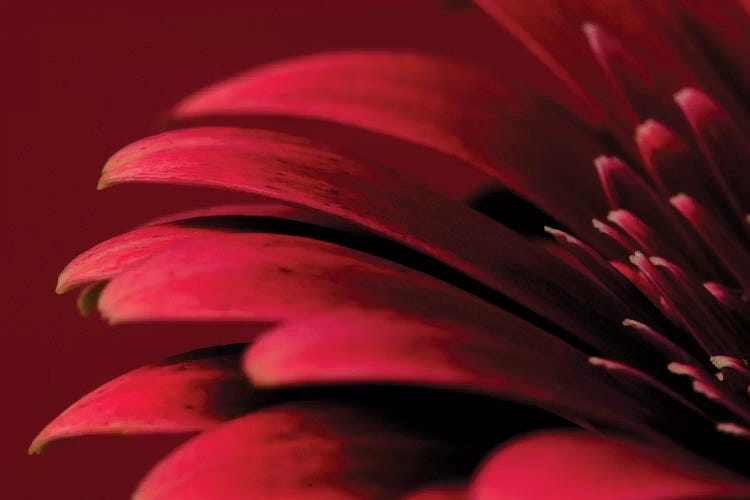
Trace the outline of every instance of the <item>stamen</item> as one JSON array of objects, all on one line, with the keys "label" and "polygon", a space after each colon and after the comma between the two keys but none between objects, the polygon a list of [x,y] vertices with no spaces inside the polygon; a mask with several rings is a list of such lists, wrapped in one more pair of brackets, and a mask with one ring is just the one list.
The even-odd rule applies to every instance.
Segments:
[{"label": "stamen", "polygon": [[684,194],[679,194],[669,199],[671,203],[695,229],[702,239],[728,271],[744,289],[750,289],[750,268],[748,264],[750,260],[750,254],[732,231],[725,224],[702,207],[690,197]]},{"label": "stamen", "polygon": [[740,338],[741,332],[736,322],[715,300],[703,287],[701,283],[694,279],[677,266],[659,256],[647,259],[641,254],[636,253],[630,259],[654,285],[682,320],[684,326],[709,355],[729,353],[738,357],[741,352],[737,339]]},{"label": "stamen", "polygon": [[675,374],[687,376],[692,378],[692,387],[695,392],[701,394],[710,400],[716,403],[745,421],[750,423],[750,410],[746,409],[747,403],[738,400],[736,395],[724,389],[724,384],[721,385],[701,370],[696,367],[676,362],[672,362],[667,365],[668,371]]},{"label": "stamen", "polygon": [[594,228],[612,239],[616,242],[629,253],[637,251],[638,246],[632,239],[608,225],[597,219],[593,219],[592,222]]},{"label": "stamen", "polygon": [[716,429],[720,432],[743,438],[750,438],[750,430],[748,428],[732,422],[721,422],[716,425]]},{"label": "stamen", "polygon": [[680,362],[691,365],[699,365],[698,361],[676,344],[647,325],[638,321],[630,319],[625,319],[622,324],[638,334],[640,338],[662,354],[665,359],[677,360]]},{"label": "stamen", "polygon": [[607,370],[616,378],[622,381],[628,389],[637,391],[641,397],[646,396],[664,403],[665,397],[673,403],[677,403],[681,407],[685,407],[689,408],[698,414],[705,417],[705,413],[694,404],[655,378],[633,367],[613,360],[597,357],[590,357],[588,362],[594,366],[603,368]]}]

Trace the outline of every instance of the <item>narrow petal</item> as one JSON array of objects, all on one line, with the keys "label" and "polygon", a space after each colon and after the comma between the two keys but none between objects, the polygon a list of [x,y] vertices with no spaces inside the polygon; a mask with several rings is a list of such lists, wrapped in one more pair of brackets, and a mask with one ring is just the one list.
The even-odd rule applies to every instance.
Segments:
[{"label": "narrow petal", "polygon": [[268,231],[274,226],[283,227],[286,221],[320,224],[330,227],[347,227],[343,220],[310,210],[285,205],[253,204],[244,205],[221,206],[198,209],[162,217],[143,226],[100,243],[77,257],[66,266],[58,278],[57,293],[63,293],[87,284],[106,281],[152,256],[182,242],[221,232],[264,230]]},{"label": "narrow petal", "polygon": [[635,136],[643,163],[654,184],[659,190],[663,198],[668,198],[679,193],[687,193],[717,214],[723,214],[725,209],[729,209],[725,204],[709,169],[700,153],[690,146],[684,139],[662,124],[653,120],[647,120],[637,127]]},{"label": "narrow petal", "polygon": [[390,311],[349,308],[285,324],[263,335],[246,353],[243,366],[253,384],[265,387],[293,386],[307,384],[390,383],[426,385],[483,393],[523,402],[530,402],[567,417],[576,417],[628,428],[634,421],[632,415],[648,410],[619,393],[619,388],[591,367],[582,353],[537,329],[511,317],[506,318],[497,330],[485,330],[456,321],[435,319]]},{"label": "narrow petal", "polygon": [[205,430],[244,413],[253,406],[251,390],[240,369],[239,358],[244,345],[223,346],[192,351],[125,374],[100,387],[77,401],[43,429],[30,445],[30,453],[38,453],[51,442],[78,436],[100,434],[132,434],[187,433]]},{"label": "narrow petal", "polygon": [[666,240],[666,253],[659,251],[653,254],[669,258],[670,255],[679,256],[678,262],[682,261],[689,262],[692,269],[706,274],[706,278],[716,276],[715,264],[710,259],[707,251],[697,240],[695,232],[675,211],[666,200],[661,197],[637,174],[621,160],[611,157],[599,157],[594,161],[610,206],[613,210],[624,209],[631,213],[657,232],[660,237]]},{"label": "narrow petal", "polygon": [[750,495],[750,483],[735,475],[692,457],[659,447],[628,441],[586,434],[562,433],[546,433],[520,439],[501,448],[485,463],[471,487],[472,497],[478,500],[493,500],[499,498],[546,498],[554,491],[555,497],[585,500],[609,499],[614,500],[672,498],[715,498],[720,497],[743,498]]},{"label": "narrow petal", "polygon": [[705,243],[711,248],[717,257],[740,285],[746,290],[750,289],[750,253],[746,249],[742,241],[726,226],[724,222],[718,219],[688,196],[681,194],[671,198],[670,202],[696,230]]},{"label": "narrow petal", "polygon": [[692,88],[685,88],[675,94],[674,99],[687,118],[699,143],[701,150],[711,169],[715,180],[721,188],[725,197],[736,213],[740,225],[744,224],[746,214],[750,212],[750,181],[745,173],[744,166],[750,159],[750,143],[730,117],[716,102],[703,92]]},{"label": "narrow petal", "polygon": [[603,28],[622,43],[653,80],[656,93],[665,97],[686,84],[705,88],[729,108],[741,106],[711,65],[710,60],[683,24],[675,21],[680,15],[674,2],[664,2],[657,0],[626,1],[616,0],[601,0],[594,2],[584,2],[573,0],[474,0],[477,4],[489,13],[505,29],[525,45],[581,102],[580,110],[588,111],[587,116],[606,121],[612,130],[619,131],[624,144],[628,144],[631,131],[627,110],[617,98],[617,91],[606,78],[589,47],[581,27],[594,23]]},{"label": "narrow petal", "polygon": [[446,479],[453,469],[448,448],[439,442],[411,435],[370,412],[328,405],[296,404],[269,409],[237,419],[190,441],[162,460],[143,480],[133,496],[138,500],[222,498],[226,500],[252,498],[301,498],[319,500],[339,500],[369,498],[397,498],[424,484]]}]

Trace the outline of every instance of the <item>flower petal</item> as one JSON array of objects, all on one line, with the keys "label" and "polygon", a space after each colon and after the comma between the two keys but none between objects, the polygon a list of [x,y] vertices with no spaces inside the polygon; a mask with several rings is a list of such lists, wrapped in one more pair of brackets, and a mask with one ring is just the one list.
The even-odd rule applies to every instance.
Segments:
[{"label": "flower petal", "polygon": [[[384,134],[428,147],[469,162],[519,193],[578,233],[596,237],[587,222],[604,205],[595,177],[587,166],[592,158],[605,151],[592,131],[555,103],[500,84],[493,76],[467,64],[425,54],[366,51],[350,51],[297,58],[248,72],[203,90],[179,103],[173,112],[175,119],[192,123],[207,117],[278,115],[329,121]],[[546,181],[551,175],[559,180],[553,185]],[[539,147],[539,136],[544,137],[544,147]]]},{"label": "flower petal", "polygon": [[397,498],[424,484],[446,479],[454,469],[449,448],[438,441],[409,434],[371,412],[329,405],[295,404],[266,410],[240,418],[199,436],[188,442],[161,461],[140,484],[133,497],[138,500],[222,498],[226,500],[252,498],[301,498],[317,500],[338,500],[368,498]]},{"label": "flower petal", "polygon": [[589,365],[585,355],[542,331],[509,316],[494,331],[447,318],[439,319],[391,311],[348,308],[287,323],[264,334],[247,351],[243,361],[244,369],[253,384],[262,387],[276,387],[325,384],[384,383],[445,387],[457,390],[483,393],[522,402],[528,402],[562,415],[617,427],[628,427],[651,411],[621,394],[619,387]]},{"label": "flower petal", "polygon": [[746,222],[745,216],[750,212],[750,181],[747,177],[744,166],[750,159],[750,142],[726,112],[709,96],[698,90],[691,88],[685,88],[675,94],[674,99],[689,121],[702,152],[713,174],[714,181],[720,186],[727,202],[729,202],[736,213],[739,225],[743,228]]},{"label": "flower petal", "polygon": [[244,344],[208,348],[189,352],[133,371],[116,378],[80,399],[44,428],[31,444],[29,453],[38,453],[51,442],[78,436],[100,434],[188,433],[207,429],[244,413],[251,408],[252,401],[251,390],[240,369],[239,358]]},{"label": "flower petal", "polygon": [[674,498],[744,498],[750,495],[750,483],[739,477],[689,456],[639,443],[587,434],[565,433],[546,433],[520,439],[502,447],[489,459],[479,472],[471,488],[472,498],[479,500],[494,500],[498,498],[548,498],[551,492],[559,499],[595,500],[606,498],[610,500]]},{"label": "flower petal", "polygon": [[307,141],[280,134],[224,128],[202,128],[167,133],[137,142],[114,156],[105,167],[101,181],[103,186],[125,182],[159,182],[221,187],[250,192],[305,206],[336,215],[426,254],[501,292],[512,300],[580,336],[604,346],[591,333],[614,323],[614,329],[624,317],[632,317],[632,313],[611,294],[563,262],[514,233],[471,209],[407,183],[389,171],[357,164]]},{"label": "flower petal", "polygon": [[127,269],[131,268],[151,256],[182,242],[221,232],[259,230],[268,230],[273,226],[281,226],[289,221],[324,224],[328,227],[346,227],[345,221],[323,214],[293,206],[262,204],[208,207],[162,217],[136,229],[112,238],[95,246],[78,256],[65,267],[58,279],[57,293],[63,293],[84,285],[108,280]]},{"label": "flower petal", "polygon": [[715,264],[709,259],[707,250],[696,241],[696,234],[664,199],[659,196],[643,179],[619,159],[611,157],[599,157],[594,161],[610,206],[614,210],[623,209],[632,214],[656,232],[661,240],[666,240],[666,245],[653,253],[680,263],[686,259],[697,272],[704,273],[706,278],[716,277]]}]

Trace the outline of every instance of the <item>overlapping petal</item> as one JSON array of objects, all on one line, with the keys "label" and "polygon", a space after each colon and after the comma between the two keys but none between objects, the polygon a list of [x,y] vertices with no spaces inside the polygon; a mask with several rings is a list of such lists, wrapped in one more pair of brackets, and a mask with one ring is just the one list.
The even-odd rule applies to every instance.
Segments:
[{"label": "overlapping petal", "polygon": [[166,133],[130,145],[115,155],[104,169],[101,185],[105,186],[126,182],[172,183],[227,188],[266,196],[333,214],[416,249],[458,270],[500,292],[534,312],[568,329],[585,341],[603,347],[601,338],[590,333],[608,324],[617,329],[623,315],[629,316],[628,306],[559,259],[471,209],[406,182],[390,171],[355,163],[319,145],[286,135],[224,128],[198,128]]},{"label": "overlapping petal", "polygon": [[[554,213],[567,226],[594,239],[598,236],[590,229],[589,220],[605,206],[594,175],[586,166],[592,158],[605,151],[596,134],[565,109],[546,99],[529,95],[470,65],[425,54],[366,51],[353,51],[298,58],[248,72],[203,90],[178,104],[172,113],[176,119],[195,121],[201,118],[269,115],[279,115],[330,121],[385,134],[426,146],[467,161],[515,190],[549,213]],[[544,147],[539,147],[537,133],[544,133]],[[554,185],[545,181],[551,174],[558,180]]]},{"label": "overlapping petal", "polygon": [[437,440],[407,432],[396,423],[379,417],[375,412],[332,404],[319,405],[298,403],[267,410],[235,420],[188,442],[159,463],[140,484],[133,497],[139,500],[220,498],[224,499],[271,498],[338,500],[369,498],[397,498],[424,484],[450,478],[454,468],[455,449]]},{"label": "overlapping petal", "polygon": [[[60,275],[59,292],[83,286],[78,305],[85,313],[97,306],[110,321],[271,321],[279,324],[241,345],[196,351],[125,374],[79,400],[42,431],[31,450],[69,436],[108,433],[203,432],[160,462],[140,484],[135,498],[375,498],[446,499],[545,498],[750,498],[750,482],[677,450],[673,442],[746,471],[730,454],[745,451],[750,419],[745,331],[748,325],[746,250],[750,185],[742,167],[750,158],[746,108],[748,73],[744,67],[747,18],[739,16],[746,0],[731,0],[716,8],[691,1],[479,0],[475,1],[541,61],[569,95],[564,106],[460,62],[413,52],[349,51],[302,57],[256,69],[201,91],[178,104],[169,117],[173,126],[239,118],[248,123],[269,116],[336,123],[424,146],[483,170],[561,222],[567,231],[544,228],[557,241],[533,241],[467,207],[411,183],[397,172],[352,161],[333,148],[281,133],[225,127],[187,128],[144,139],[122,149],[106,164],[99,187],[134,181],[232,189],[277,200],[284,205],[243,205],[202,209],[161,219],[100,244],[75,259]],[[480,458],[497,444],[497,434],[483,434],[481,445],[464,440],[474,415],[449,422],[452,432],[437,432],[429,409],[416,411],[369,400],[365,394],[374,387],[412,390],[471,398],[531,403],[589,429],[625,432],[644,441],[579,433],[541,433],[500,446],[471,479]],[[272,392],[280,400],[256,401],[257,390]],[[687,375],[688,387],[676,383],[674,375]],[[344,398],[342,387],[358,393]]]}]

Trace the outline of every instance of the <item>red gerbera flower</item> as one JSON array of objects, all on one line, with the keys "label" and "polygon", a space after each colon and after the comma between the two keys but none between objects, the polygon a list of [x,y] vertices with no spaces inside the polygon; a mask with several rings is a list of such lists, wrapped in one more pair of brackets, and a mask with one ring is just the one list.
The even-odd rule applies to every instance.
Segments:
[{"label": "red gerbera flower", "polygon": [[[667,498],[750,497],[746,452],[750,435],[749,298],[750,120],[750,5],[744,0],[476,0],[478,4],[543,63],[558,87],[554,99],[458,61],[410,52],[350,51],[295,59],[248,72],[204,90],[175,106],[168,120],[174,131],[137,141],[115,154],[104,168],[100,188],[128,182],[168,183],[229,189],[271,198],[277,203],[214,207],[164,218],[104,242],[74,259],[60,276],[59,292],[83,286],[79,303],[84,312],[96,307],[110,322],[163,321],[238,321],[274,323],[246,344],[222,346],[187,353],[128,373],[80,399],[43,430],[32,445],[32,452],[59,438],[102,433],[201,433],[160,462],[138,486],[136,498]],[[560,229],[546,228],[546,238],[518,234],[511,212],[500,223],[470,207],[430,191],[387,168],[353,161],[348,153],[297,136],[235,126],[257,116],[278,116],[356,127],[435,149],[483,171],[552,217]],[[586,429],[535,434],[506,442],[501,399],[532,404]]]}]

